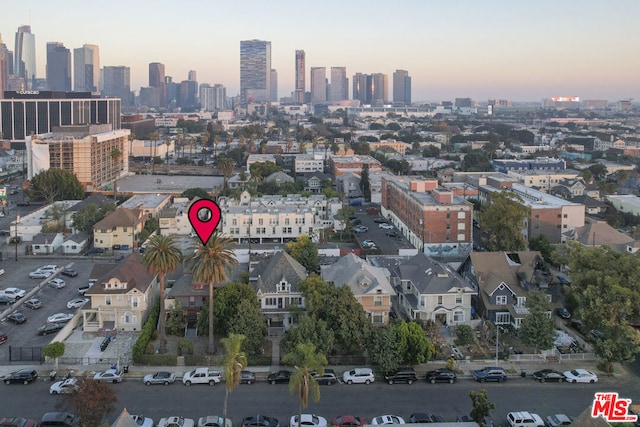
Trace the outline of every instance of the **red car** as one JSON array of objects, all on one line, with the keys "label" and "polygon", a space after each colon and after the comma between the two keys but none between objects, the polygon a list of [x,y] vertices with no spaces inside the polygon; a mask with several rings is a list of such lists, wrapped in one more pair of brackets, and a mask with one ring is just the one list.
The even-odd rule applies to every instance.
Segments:
[{"label": "red car", "polygon": [[8,336],[4,332],[0,331],[0,345],[8,340]]},{"label": "red car", "polygon": [[333,424],[334,427],[362,427],[367,424],[367,420],[363,418],[358,416],[347,415],[339,416],[334,419]]},{"label": "red car", "polygon": [[24,418],[18,417],[5,417],[0,420],[0,427],[37,427],[37,422],[33,420],[29,420]]}]

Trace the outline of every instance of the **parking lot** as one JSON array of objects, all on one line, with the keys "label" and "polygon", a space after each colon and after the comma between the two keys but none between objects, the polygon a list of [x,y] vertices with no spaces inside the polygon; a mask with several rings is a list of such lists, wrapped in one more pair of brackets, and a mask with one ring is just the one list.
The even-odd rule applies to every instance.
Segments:
[{"label": "parking lot", "polygon": [[[380,214],[367,214],[367,206],[357,207],[354,216],[360,221],[360,225],[367,227],[367,231],[355,234],[357,241],[361,243],[368,240],[372,240],[375,244],[375,247],[379,249],[379,254],[388,255],[397,255],[400,248],[411,248],[410,244],[398,231],[395,227],[387,229],[380,227],[380,222],[375,222],[376,218],[382,218]],[[398,237],[391,237],[386,234],[394,230],[398,235]]]}]

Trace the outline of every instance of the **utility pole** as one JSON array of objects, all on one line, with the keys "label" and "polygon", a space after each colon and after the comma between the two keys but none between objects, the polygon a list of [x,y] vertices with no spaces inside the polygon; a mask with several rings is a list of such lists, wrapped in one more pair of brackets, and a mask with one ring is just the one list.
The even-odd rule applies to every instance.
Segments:
[{"label": "utility pole", "polygon": [[15,260],[17,263],[18,259],[18,224],[20,217],[19,213],[17,216],[16,214],[15,231],[14,241],[15,243]]}]

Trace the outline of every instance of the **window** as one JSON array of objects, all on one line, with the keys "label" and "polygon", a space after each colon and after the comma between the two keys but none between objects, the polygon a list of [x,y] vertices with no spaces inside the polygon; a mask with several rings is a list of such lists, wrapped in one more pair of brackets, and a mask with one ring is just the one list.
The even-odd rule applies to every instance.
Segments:
[{"label": "window", "polygon": [[374,296],[374,305],[377,306],[381,306],[382,304],[382,296]]},{"label": "window", "polygon": [[510,320],[510,315],[507,311],[506,313],[496,313],[496,324],[509,324]]},{"label": "window", "polygon": [[459,292],[456,296],[455,303],[458,304],[462,304],[463,302],[463,295],[460,293]]},{"label": "window", "polygon": [[507,303],[507,296],[505,295],[499,295],[497,296],[496,297],[496,305],[506,305]]},{"label": "window", "polygon": [[458,219],[465,219],[466,217],[466,213],[463,211],[459,212],[458,213]]},{"label": "window", "polygon": [[464,312],[462,311],[455,311],[453,314],[453,322],[456,323],[464,322]]},{"label": "window", "polygon": [[105,296],[105,304],[107,305],[111,305],[112,301],[112,297],[110,296]]},{"label": "window", "polygon": [[437,303],[438,305],[442,305],[443,303],[443,296],[441,295],[440,294],[437,298]]},{"label": "window", "polygon": [[374,313],[372,317],[372,323],[376,324],[380,324],[384,323],[384,315],[381,313]]},{"label": "window", "polygon": [[278,303],[277,302],[276,298],[270,297],[269,298],[265,298],[265,306],[274,306]]}]

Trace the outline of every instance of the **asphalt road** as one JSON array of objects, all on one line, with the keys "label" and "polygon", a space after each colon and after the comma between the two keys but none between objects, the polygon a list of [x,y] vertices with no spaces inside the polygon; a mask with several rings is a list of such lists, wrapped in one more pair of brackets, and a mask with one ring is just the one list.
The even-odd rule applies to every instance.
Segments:
[{"label": "asphalt road", "polygon": [[[545,417],[554,413],[563,413],[576,416],[591,404],[596,391],[617,391],[623,396],[637,400],[638,388],[635,379],[605,377],[597,384],[540,384],[529,378],[510,379],[504,384],[480,384],[468,379],[461,379],[455,384],[429,384],[422,382],[411,385],[398,384],[392,385],[378,382],[371,385],[337,385],[321,387],[321,400],[317,403],[312,402],[305,411],[323,416],[330,421],[336,416],[349,414],[363,416],[369,420],[376,415],[394,414],[407,418],[414,412],[430,412],[443,416],[445,420],[453,421],[458,415],[470,413],[471,405],[468,395],[470,390],[487,389],[490,401],[496,403],[496,408],[492,413],[494,420],[502,424],[508,411],[527,410]],[[205,415],[221,415],[225,391],[223,383],[213,387],[206,385],[195,385],[187,387],[178,382],[168,386],[146,386],[139,380],[125,380],[122,384],[109,385],[117,391],[118,401],[116,413],[110,415],[108,421],[112,422],[122,409],[126,407],[130,414],[141,414],[152,417],[156,422],[162,417],[177,415],[196,419]],[[290,416],[298,412],[298,401],[294,394],[290,396],[287,385],[271,385],[264,382],[251,385],[239,385],[229,397],[228,415],[237,426],[243,417],[258,414],[273,416],[279,419],[281,425],[287,425]],[[0,416],[23,416],[38,420],[45,412],[56,410],[56,405],[66,397],[48,395],[49,382],[40,380],[30,385],[0,385],[4,388]]]}]

